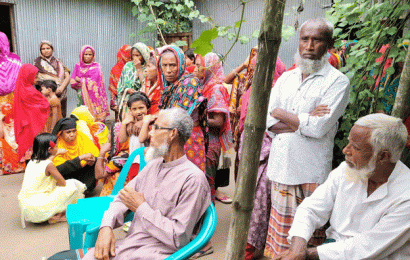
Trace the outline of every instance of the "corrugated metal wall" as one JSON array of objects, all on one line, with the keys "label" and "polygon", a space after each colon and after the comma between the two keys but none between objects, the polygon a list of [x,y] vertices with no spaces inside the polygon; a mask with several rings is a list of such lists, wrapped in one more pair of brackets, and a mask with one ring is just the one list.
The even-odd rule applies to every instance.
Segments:
[{"label": "corrugated metal wall", "polygon": [[[196,5],[201,14],[206,15],[210,15],[219,24],[223,26],[232,25],[240,19],[241,7],[239,0],[226,0],[222,1],[218,0],[196,0]],[[332,0],[326,0],[306,1],[304,5],[304,11],[297,15],[296,9],[302,0],[288,0],[286,2],[284,24],[293,26],[298,19],[300,25],[305,21],[311,18],[320,17],[325,17],[326,10],[323,7],[330,4]],[[255,29],[260,29],[261,21],[263,15],[264,5],[265,1],[259,0],[254,0],[247,3],[244,15],[245,22],[240,33],[249,36],[250,36]],[[231,52],[225,64],[225,72],[228,72],[243,62],[249,54],[252,47],[257,45],[257,39],[253,37],[248,44],[242,44],[238,43]],[[282,40],[281,46],[279,52],[280,59],[285,63],[288,69],[293,63],[293,57],[297,48],[299,31],[286,42]],[[225,54],[233,43],[226,38],[219,38],[213,41],[214,45],[214,51]],[[199,37],[201,31],[210,28],[196,20],[193,25],[194,26],[193,35],[194,40]]]},{"label": "corrugated metal wall", "polygon": [[[129,37],[132,33],[136,34],[144,25],[139,23],[132,15],[131,10],[133,4],[128,0],[89,0],[85,1],[79,0],[18,0],[15,5],[16,28],[18,53],[24,63],[33,63],[35,58],[39,56],[39,41],[46,39],[53,43],[56,57],[62,60],[71,71],[79,60],[80,47],[88,43],[96,49],[96,61],[100,63],[102,67],[107,88],[111,67],[116,63],[116,55],[119,48],[124,44],[133,44],[139,40],[135,37]],[[77,100],[74,91],[69,86],[68,95],[68,112],[75,108]],[[152,33],[142,37],[153,40],[147,43],[152,46],[154,42],[154,37]]]}]

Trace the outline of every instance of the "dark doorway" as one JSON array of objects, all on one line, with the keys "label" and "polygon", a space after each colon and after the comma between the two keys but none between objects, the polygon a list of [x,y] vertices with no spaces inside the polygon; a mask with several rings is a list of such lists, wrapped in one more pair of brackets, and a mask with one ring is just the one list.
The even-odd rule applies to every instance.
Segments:
[{"label": "dark doorway", "polygon": [[14,48],[14,40],[12,26],[12,18],[11,13],[12,15],[12,6],[10,5],[6,5],[0,4],[0,31],[6,34],[9,40],[10,44],[10,49],[13,53],[15,51]]}]

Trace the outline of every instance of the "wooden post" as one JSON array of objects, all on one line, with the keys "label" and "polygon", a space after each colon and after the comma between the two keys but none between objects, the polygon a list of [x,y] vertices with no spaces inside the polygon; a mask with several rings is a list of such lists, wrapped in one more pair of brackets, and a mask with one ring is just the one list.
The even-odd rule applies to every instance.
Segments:
[{"label": "wooden post", "polygon": [[285,4],[286,0],[266,0],[264,12],[258,43],[259,48],[256,67],[252,87],[249,106],[245,123],[242,149],[242,153],[239,166],[239,177],[236,186],[233,207],[233,215],[231,220],[225,259],[237,260],[244,258],[244,253],[246,245],[251,213],[253,208],[256,179],[259,165],[259,159],[262,141],[266,125],[266,118],[277,55],[281,40],[281,33]]}]

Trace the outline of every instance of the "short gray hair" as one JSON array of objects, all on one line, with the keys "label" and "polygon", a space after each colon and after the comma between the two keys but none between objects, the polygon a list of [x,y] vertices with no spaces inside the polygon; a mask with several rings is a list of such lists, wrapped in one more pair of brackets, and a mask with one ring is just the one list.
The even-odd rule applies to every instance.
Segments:
[{"label": "short gray hair", "polygon": [[408,134],[407,130],[401,119],[395,117],[380,113],[375,113],[359,118],[354,124],[372,129],[371,133],[370,142],[373,148],[376,152],[383,150],[388,150],[391,154],[391,162],[395,163],[399,160],[404,149],[406,145]]},{"label": "short gray hair", "polygon": [[183,109],[178,107],[162,110],[160,110],[159,114],[168,120],[168,127],[177,129],[180,139],[180,144],[184,145],[191,135],[193,127],[193,121],[191,117],[186,110]]},{"label": "short gray hair", "polygon": [[[322,24],[326,26],[326,36],[328,37],[329,43],[329,44],[333,44],[333,37],[334,25],[329,21],[323,18],[313,18],[315,19],[310,19],[306,21],[302,24],[300,28],[301,28],[307,24],[310,23],[315,23]],[[328,46],[329,48],[332,46]]]}]

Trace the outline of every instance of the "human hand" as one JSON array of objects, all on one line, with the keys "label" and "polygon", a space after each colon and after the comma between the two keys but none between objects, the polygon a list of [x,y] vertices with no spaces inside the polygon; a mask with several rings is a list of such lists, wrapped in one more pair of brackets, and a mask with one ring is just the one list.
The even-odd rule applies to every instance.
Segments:
[{"label": "human hand", "polygon": [[141,69],[141,60],[139,58],[135,57],[134,57],[133,61],[134,65],[137,69]]},{"label": "human hand", "polygon": [[130,123],[134,122],[134,117],[132,115],[130,110],[128,110],[125,115],[122,123],[126,125]]},{"label": "human hand", "polygon": [[61,155],[67,153],[67,150],[62,148],[58,148],[56,155]]},{"label": "human hand", "polygon": [[109,260],[110,255],[111,256],[115,256],[115,238],[112,230],[111,227],[104,227],[100,229],[97,240],[95,246],[94,257],[99,260]]},{"label": "human hand", "polygon": [[127,93],[131,95],[132,94],[136,93],[137,91],[135,89],[129,88],[127,89]]},{"label": "human hand", "polygon": [[305,260],[306,258],[306,252],[295,252],[289,249],[277,255],[272,259],[277,260]]},{"label": "human hand", "polygon": [[108,142],[103,144],[102,143],[100,151],[100,155],[105,156],[105,153],[109,152],[111,148],[111,144],[112,143]]},{"label": "human hand", "polygon": [[84,154],[79,156],[80,160],[82,160],[86,161],[86,164],[91,166],[94,165],[95,161],[95,159],[94,155],[90,154],[92,153],[86,153],[88,154]]},{"label": "human hand", "polygon": [[80,77],[76,76],[75,79],[75,81],[80,82],[81,82],[81,81]]},{"label": "human hand", "polygon": [[59,96],[61,95],[65,88],[61,86],[57,88],[56,91],[56,95]]},{"label": "human hand", "polygon": [[310,114],[311,116],[315,116],[322,117],[325,115],[330,113],[330,108],[328,108],[328,105],[320,105],[316,107]]},{"label": "human hand", "polygon": [[128,187],[125,187],[120,191],[119,196],[122,202],[127,208],[133,212],[135,212],[140,205],[144,202],[145,202],[145,198],[143,194],[143,193],[138,192]]},{"label": "human hand", "polygon": [[157,115],[145,115],[143,118],[143,124],[150,124],[156,120],[157,119]]}]

